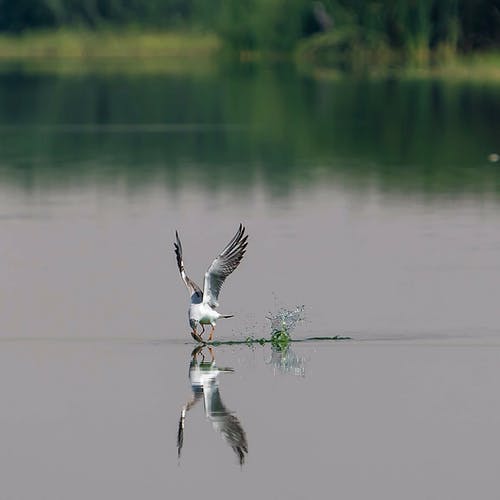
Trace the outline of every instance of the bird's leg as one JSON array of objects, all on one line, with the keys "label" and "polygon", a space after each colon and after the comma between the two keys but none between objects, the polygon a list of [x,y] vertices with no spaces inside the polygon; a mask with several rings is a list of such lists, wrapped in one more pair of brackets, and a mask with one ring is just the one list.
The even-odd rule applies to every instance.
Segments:
[{"label": "bird's leg", "polygon": [[203,340],[200,335],[198,335],[196,326],[191,333],[192,337],[198,342],[203,342]]},{"label": "bird's leg", "polygon": [[211,357],[211,362],[212,364],[215,360],[214,352],[213,351],[212,347],[208,346],[208,349],[210,353]]},{"label": "bird's leg", "polygon": [[200,334],[200,336],[204,333],[205,329],[204,325],[200,323],[202,328],[202,330]]},{"label": "bird's leg", "polygon": [[195,348],[192,352],[191,355],[194,362],[197,362],[197,357],[200,352],[201,350],[202,352],[203,347],[204,346],[200,345],[196,347]]},{"label": "bird's leg", "polygon": [[215,326],[213,325],[212,324],[211,329],[209,337],[209,339],[207,340],[212,341],[214,332],[215,330]]}]

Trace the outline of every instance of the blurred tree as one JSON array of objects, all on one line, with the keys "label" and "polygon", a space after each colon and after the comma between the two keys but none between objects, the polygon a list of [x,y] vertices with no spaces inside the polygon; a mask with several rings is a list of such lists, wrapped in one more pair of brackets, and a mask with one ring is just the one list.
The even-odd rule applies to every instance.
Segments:
[{"label": "blurred tree", "polygon": [[155,28],[204,29],[217,32],[227,44],[237,50],[255,49],[275,51],[292,50],[300,39],[319,32],[341,30],[357,43],[374,44],[381,42],[393,48],[415,54],[417,58],[427,58],[430,51],[445,47],[454,51],[457,47],[467,50],[500,45],[500,0],[242,0],[0,0],[0,31],[20,32],[29,29],[80,26],[96,29],[106,26],[133,26]]}]

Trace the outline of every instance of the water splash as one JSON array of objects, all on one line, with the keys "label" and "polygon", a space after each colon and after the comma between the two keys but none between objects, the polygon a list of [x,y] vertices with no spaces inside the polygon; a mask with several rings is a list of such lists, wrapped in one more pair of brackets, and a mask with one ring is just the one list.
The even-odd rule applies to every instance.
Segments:
[{"label": "water splash", "polygon": [[292,310],[284,308],[280,308],[276,313],[269,313],[268,319],[271,323],[272,337],[276,334],[286,334],[290,338],[293,331],[300,322],[304,321],[305,317],[304,312],[306,306],[302,305]]},{"label": "water splash", "polygon": [[267,363],[273,367],[275,372],[279,372],[283,374],[290,374],[303,377],[305,376],[305,359],[299,356],[290,348],[291,334],[300,322],[305,319],[304,311],[306,306],[302,305],[293,309],[289,309],[282,307],[275,313],[270,313],[267,317],[271,324],[271,357]]}]

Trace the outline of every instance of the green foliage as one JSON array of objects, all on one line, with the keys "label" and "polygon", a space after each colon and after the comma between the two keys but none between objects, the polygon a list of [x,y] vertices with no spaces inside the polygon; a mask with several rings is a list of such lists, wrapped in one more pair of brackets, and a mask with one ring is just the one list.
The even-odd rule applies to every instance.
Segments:
[{"label": "green foliage", "polygon": [[497,0],[212,0],[0,0],[0,32],[19,32],[39,28],[84,27],[94,29],[112,26],[130,26],[169,29],[202,29],[217,33],[228,47],[236,51],[289,52],[305,39],[317,34],[331,31],[333,38],[324,38],[327,48],[351,51],[355,56],[362,48],[366,54],[381,47],[401,52],[414,61],[427,63],[432,53],[451,54],[459,48],[465,50],[500,46],[500,6]]},{"label": "green foliage", "polygon": [[227,0],[220,3],[220,17],[215,26],[216,30],[229,46],[237,50],[289,51],[294,47],[303,34],[302,22],[306,11],[303,0],[243,0],[235,1]]},{"label": "green foliage", "polygon": [[271,341],[272,345],[278,348],[282,349],[288,345],[292,340],[290,335],[287,330],[285,325],[283,325],[283,329],[273,331],[271,337]]},{"label": "green foliage", "polygon": [[415,62],[428,62],[432,53],[445,54],[454,53],[457,49],[472,46],[497,46],[500,42],[500,8],[496,0],[482,0],[478,2],[470,0],[326,0],[322,3],[305,0],[221,0],[219,4],[220,20],[214,27],[227,45],[237,50],[255,50],[280,51],[293,49],[301,41],[324,31],[318,22],[317,5],[321,4],[331,23],[331,28],[322,39],[326,44],[323,50],[335,50],[356,54],[362,51],[368,54],[382,50],[400,51]]},{"label": "green foliage", "polygon": [[439,2],[432,0],[425,0],[410,2],[385,1],[360,3],[359,9],[350,11],[355,22],[337,23],[337,29],[301,43],[300,50],[307,58],[314,57],[324,61],[328,57],[342,60],[346,59],[355,64],[363,64],[370,61],[378,63],[401,62],[401,54],[408,60],[419,63],[427,63],[430,59],[431,53],[435,53],[443,47],[447,48],[449,52],[454,53],[457,46],[458,21],[456,0],[444,0]]},{"label": "green foliage", "polygon": [[49,0],[1,0],[0,5],[0,30],[4,31],[19,32],[27,29],[78,25],[84,27],[96,28],[104,24],[122,25],[127,24],[134,24],[160,27],[191,26],[196,23],[196,17],[205,11],[201,8],[202,2],[198,0]]},{"label": "green foliage", "polygon": [[387,64],[398,61],[401,57],[398,51],[390,47],[386,37],[374,31],[363,32],[354,24],[334,31],[309,37],[298,45],[297,56],[299,60],[306,63],[310,61],[325,66],[342,66],[351,69],[364,68],[375,62]]}]

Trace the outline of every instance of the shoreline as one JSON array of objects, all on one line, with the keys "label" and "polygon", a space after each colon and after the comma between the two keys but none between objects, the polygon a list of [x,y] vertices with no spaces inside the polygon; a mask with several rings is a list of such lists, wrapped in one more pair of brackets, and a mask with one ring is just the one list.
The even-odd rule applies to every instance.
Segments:
[{"label": "shoreline", "polygon": [[341,63],[324,64],[304,56],[300,52],[279,54],[254,51],[231,52],[225,51],[221,40],[214,33],[162,31],[139,31],[129,29],[125,30],[104,30],[95,32],[84,30],[31,31],[20,35],[0,34],[0,72],[14,66],[36,71],[71,73],[79,73],[91,71],[124,73],[145,72],[155,73],[193,71],[203,73],[212,69],[221,56],[238,64],[273,64],[286,61],[296,66],[297,70],[318,79],[333,79],[348,75],[376,78],[446,79],[492,83],[500,82],[500,51],[493,51],[454,55],[439,64],[390,64],[383,60],[362,64],[355,64],[355,58],[345,60]]}]

